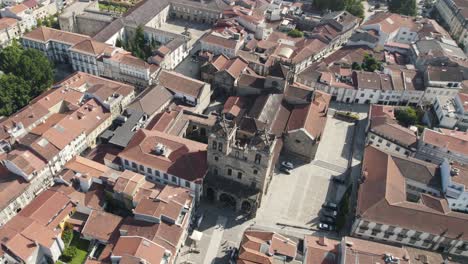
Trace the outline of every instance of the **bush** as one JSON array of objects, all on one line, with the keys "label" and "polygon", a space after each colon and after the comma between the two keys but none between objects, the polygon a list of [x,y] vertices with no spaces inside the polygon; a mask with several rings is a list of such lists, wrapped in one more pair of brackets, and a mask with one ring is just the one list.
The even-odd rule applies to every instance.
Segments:
[{"label": "bush", "polygon": [[62,234],[62,236],[61,236],[63,241],[65,245],[69,245],[73,238],[73,230],[71,229],[65,229]]},{"label": "bush", "polygon": [[418,114],[414,108],[410,107],[403,107],[395,110],[395,118],[403,125],[407,127],[410,126],[417,124],[419,120],[418,119]]},{"label": "bush", "polygon": [[61,257],[61,260],[66,262],[70,262],[77,254],[78,253],[78,249],[74,246],[70,246],[65,249]]},{"label": "bush", "polygon": [[297,29],[294,29],[288,32],[288,36],[295,38],[299,38],[304,36],[304,33]]}]

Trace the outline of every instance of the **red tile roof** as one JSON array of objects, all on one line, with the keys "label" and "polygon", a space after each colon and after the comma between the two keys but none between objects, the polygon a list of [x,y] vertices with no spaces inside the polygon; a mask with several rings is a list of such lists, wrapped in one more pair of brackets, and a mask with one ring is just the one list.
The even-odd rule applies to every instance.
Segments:
[{"label": "red tile roof", "polygon": [[114,232],[118,232],[118,228],[122,222],[122,218],[119,216],[111,214],[106,212],[93,210],[90,214],[82,230],[82,235],[101,241],[105,242],[109,241]]},{"label": "red tile roof", "polygon": [[[127,159],[165,173],[171,174],[189,181],[199,181],[203,179],[207,171],[206,151],[207,147],[206,144],[199,143],[194,141],[153,130],[140,129],[133,137],[126,148],[118,155],[122,159]],[[157,144],[161,144],[166,147],[165,155],[157,155],[153,152]]]},{"label": "red tile roof", "polygon": [[453,152],[465,155],[468,155],[468,133],[466,132],[442,129],[442,132],[438,132],[430,129],[424,129],[422,136],[422,141],[425,143],[452,151]]},{"label": "red tile roof", "polygon": [[[165,254],[166,249],[160,245],[154,242],[143,237],[137,237],[123,236],[119,238],[119,239],[112,252],[112,256],[118,256],[122,257],[129,256],[135,257],[141,260],[144,260],[145,263],[163,263],[162,260],[169,257],[169,256]],[[121,260],[120,263],[128,263]],[[143,263],[141,261],[134,263]]]}]

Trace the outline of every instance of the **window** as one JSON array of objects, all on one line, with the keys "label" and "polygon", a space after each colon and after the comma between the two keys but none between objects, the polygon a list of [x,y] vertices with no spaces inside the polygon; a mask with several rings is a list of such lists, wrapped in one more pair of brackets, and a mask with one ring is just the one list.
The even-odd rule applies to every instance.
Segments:
[{"label": "window", "polygon": [[214,158],[215,161],[218,161],[219,159],[216,155]]},{"label": "window", "polygon": [[218,151],[222,151],[223,149],[223,145],[220,141],[218,144]]},{"label": "window", "polygon": [[395,149],[396,151],[400,151],[400,147],[396,147]]},{"label": "window", "polygon": [[129,166],[129,161],[127,160],[125,160],[124,163],[126,166]]},{"label": "window", "polygon": [[185,181],[185,187],[190,188],[191,186],[189,181]]},{"label": "window", "polygon": [[160,177],[160,172],[156,170],[155,169],[155,173],[157,177]]},{"label": "window", "polygon": [[237,177],[239,179],[243,178],[242,177],[242,173],[240,172],[238,172]]},{"label": "window", "polygon": [[232,169],[228,168],[227,172],[228,176],[231,176],[232,174]]},{"label": "window", "polygon": [[258,171],[256,170],[253,171],[254,175],[257,175]]},{"label": "window", "polygon": [[167,180],[168,180],[168,174],[164,173],[164,179]]},{"label": "window", "polygon": [[152,169],[151,168],[147,168],[147,173],[152,174]]},{"label": "window", "polygon": [[299,144],[301,143],[301,141],[296,139],[295,142]]},{"label": "window", "polygon": [[217,142],[215,141],[213,141],[212,145],[212,149],[216,150],[217,148]]},{"label": "window", "polygon": [[378,139],[378,143],[382,143],[384,141],[382,139]]},{"label": "window", "polygon": [[235,153],[235,157],[238,158],[239,158],[239,151],[236,151]]},{"label": "window", "polygon": [[172,182],[177,183],[177,177],[173,176],[172,177]]},{"label": "window", "polygon": [[140,170],[140,171],[144,171],[144,166],[142,165],[139,166]]},{"label": "window", "polygon": [[261,160],[261,155],[260,154],[256,154],[255,157],[255,162],[256,164],[260,164]]},{"label": "window", "polygon": [[392,146],[391,145],[391,143],[387,142],[386,145],[388,147]]}]

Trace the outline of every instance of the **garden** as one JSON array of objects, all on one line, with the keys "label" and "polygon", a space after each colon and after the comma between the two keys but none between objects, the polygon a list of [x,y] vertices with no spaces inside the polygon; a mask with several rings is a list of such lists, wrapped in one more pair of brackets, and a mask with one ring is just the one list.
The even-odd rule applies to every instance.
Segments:
[{"label": "garden", "polygon": [[81,264],[85,262],[88,252],[89,245],[89,241],[80,238],[80,234],[68,228],[63,231],[62,235],[62,239],[65,245],[65,249],[57,262],[58,263]]}]

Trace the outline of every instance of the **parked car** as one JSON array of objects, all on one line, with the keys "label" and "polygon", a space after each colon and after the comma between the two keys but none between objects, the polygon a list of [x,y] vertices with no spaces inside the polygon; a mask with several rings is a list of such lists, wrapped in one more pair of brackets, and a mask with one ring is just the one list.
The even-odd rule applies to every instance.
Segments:
[{"label": "parked car", "polygon": [[337,176],[333,176],[331,179],[332,181],[338,184],[345,184],[345,180],[344,180]]},{"label": "parked car", "polygon": [[290,173],[289,169],[288,169],[285,167],[281,166],[279,169],[280,171],[284,173],[289,175]]},{"label": "parked car", "polygon": [[337,211],[335,210],[331,210],[323,209],[322,211],[322,215],[325,216],[335,218],[337,217]]},{"label": "parked car", "polygon": [[327,208],[333,210],[334,210],[338,209],[338,205],[334,203],[330,202],[325,202],[322,206],[323,208]]},{"label": "parked car", "polygon": [[328,224],[335,224],[335,219],[331,217],[323,216],[320,218],[321,222]]},{"label": "parked car", "polygon": [[293,164],[291,162],[287,161],[283,161],[282,163],[281,161],[281,167],[287,168],[288,170],[292,170],[293,168]]},{"label": "parked car", "polygon": [[322,223],[319,223],[318,228],[322,230],[328,231],[332,231],[334,230],[334,226],[333,226],[329,224],[324,223],[320,222]]}]

